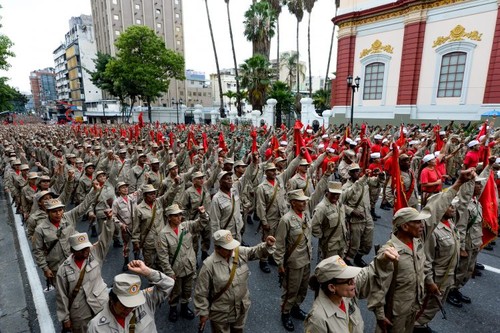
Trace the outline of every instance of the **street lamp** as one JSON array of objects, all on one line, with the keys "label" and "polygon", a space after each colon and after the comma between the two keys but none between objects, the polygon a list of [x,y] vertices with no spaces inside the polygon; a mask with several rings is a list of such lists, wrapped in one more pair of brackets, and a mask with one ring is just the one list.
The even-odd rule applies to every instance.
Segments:
[{"label": "street lamp", "polygon": [[353,82],[353,76],[351,75],[350,74],[347,78],[347,86],[351,88],[352,89],[351,100],[351,120],[350,118],[351,131],[353,128],[353,122],[354,104],[354,94],[359,88],[360,82],[360,78],[357,76],[354,80],[354,85]]},{"label": "street lamp", "polygon": [[171,102],[172,105],[176,105],[177,122],[178,125],[179,123],[179,105],[183,105],[183,100],[181,97],[176,103],[175,98],[172,97]]}]

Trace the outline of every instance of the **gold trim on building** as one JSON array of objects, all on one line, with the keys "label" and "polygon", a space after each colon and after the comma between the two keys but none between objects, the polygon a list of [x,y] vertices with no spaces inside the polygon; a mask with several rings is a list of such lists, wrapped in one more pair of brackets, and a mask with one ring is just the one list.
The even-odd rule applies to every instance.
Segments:
[{"label": "gold trim on building", "polygon": [[461,40],[468,39],[478,41],[480,41],[483,34],[478,32],[477,30],[469,32],[466,32],[465,28],[461,25],[457,25],[456,27],[451,30],[449,36],[441,36],[437,38],[434,42],[432,47],[434,48],[448,42],[463,41]]},{"label": "gold trim on building", "polygon": [[437,0],[439,1],[430,2],[424,1],[426,2],[408,5],[408,7],[390,12],[386,12],[376,15],[369,17],[364,18],[357,20],[352,20],[337,24],[340,29],[353,26],[358,26],[395,18],[402,17],[414,11],[419,11],[426,10],[449,5],[460,3],[467,1],[468,0]]},{"label": "gold trim on building", "polygon": [[379,54],[377,53],[385,52],[391,54],[393,53],[393,47],[390,45],[383,45],[381,41],[377,39],[372,43],[370,48],[368,49],[363,49],[363,50],[360,54],[360,58],[364,58],[370,54]]}]

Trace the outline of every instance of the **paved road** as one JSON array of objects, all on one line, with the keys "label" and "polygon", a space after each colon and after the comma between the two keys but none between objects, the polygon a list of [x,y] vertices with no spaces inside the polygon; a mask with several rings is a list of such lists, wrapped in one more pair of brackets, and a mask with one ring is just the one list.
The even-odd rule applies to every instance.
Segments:
[{"label": "paved road", "polygon": [[[472,304],[459,309],[445,304],[448,320],[444,320],[438,314],[430,327],[439,332],[467,333],[482,332],[500,332],[500,328],[497,327],[498,309],[500,302],[500,293],[498,289],[500,282],[500,271],[494,272],[486,270],[481,277],[471,280],[462,292],[472,298]],[[249,283],[252,305],[250,309],[246,326],[246,332],[287,332],[281,326],[279,305],[280,297],[276,267],[272,267],[272,274],[262,273],[258,267],[258,262],[251,262],[250,266],[251,274]],[[197,319],[192,321],[180,320],[175,324],[168,322],[168,306],[164,305],[158,310],[156,321],[159,332],[196,332]],[[104,279],[108,285],[112,285],[113,275],[120,273],[122,264],[121,249],[111,248],[103,268]],[[375,223],[375,230],[374,243],[385,243],[391,231],[390,222],[392,215],[390,211],[376,210],[383,217]],[[495,250],[491,252],[483,251],[479,256],[479,261],[500,270],[500,250],[498,245]],[[374,315],[366,309],[366,302],[361,301],[362,312],[365,323],[365,332],[373,332],[375,325]],[[55,292],[51,291],[45,294],[56,329],[60,327],[55,316]],[[248,226],[243,240],[251,244],[257,244],[259,236],[255,234],[257,224]],[[310,310],[314,293],[310,292],[302,307],[306,311]],[[302,323],[295,320],[296,332],[303,331]],[[77,228],[81,231],[87,231],[87,225],[80,222]],[[5,202],[0,199],[0,212],[4,212]],[[373,251],[366,260],[370,261],[373,256]],[[0,327],[1,332],[11,332]],[[316,263],[316,258],[313,259],[313,267]],[[41,279],[43,285],[43,276],[39,274]],[[3,301],[0,298],[0,308]],[[314,247],[318,243],[314,241]],[[206,329],[207,333],[211,329]]]}]

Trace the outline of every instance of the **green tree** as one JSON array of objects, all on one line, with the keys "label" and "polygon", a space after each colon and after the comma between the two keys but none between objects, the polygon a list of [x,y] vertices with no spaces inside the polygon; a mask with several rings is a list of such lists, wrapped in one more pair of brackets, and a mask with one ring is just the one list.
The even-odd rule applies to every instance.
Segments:
[{"label": "green tree", "polygon": [[[298,57],[298,53],[294,51],[284,52],[281,54],[280,63],[279,69],[285,68],[287,71],[287,75],[286,80],[289,86],[289,87],[293,87],[301,78],[305,78],[305,66],[300,62]],[[296,73],[298,69],[298,74]],[[296,78],[299,77],[299,79]]]},{"label": "green tree", "polygon": [[[222,95],[226,96],[229,100],[229,112],[231,109],[231,105],[233,105],[233,99],[238,99],[238,98],[240,95],[238,93],[231,90],[228,90],[227,92]],[[239,116],[241,116],[240,113]]]},{"label": "green tree", "polygon": [[221,118],[225,118],[225,114],[223,102],[223,92],[222,87],[221,72],[220,70],[218,58],[213,31],[208,4],[208,0],[205,0],[205,4],[208,22],[209,28],[212,44],[214,55],[216,67],[218,81],[219,91],[220,105],[219,110]]},{"label": "green tree", "polygon": [[319,89],[312,95],[313,103],[317,111],[321,112],[325,110],[330,109],[330,91],[326,89]]},{"label": "green tree", "polygon": [[308,49],[308,59],[309,81],[309,97],[312,97],[312,74],[311,53],[311,47],[310,49],[311,44],[310,31],[311,13],[315,3],[318,0],[303,0],[304,2],[304,7],[308,13],[308,31],[307,35]]},{"label": "green tree", "polygon": [[130,109],[138,96],[147,103],[149,120],[151,123],[151,103],[168,90],[171,79],[184,80],[184,60],[183,56],[174,51],[167,49],[164,42],[150,27],[136,25],[130,27],[123,33],[118,38],[115,43],[117,49],[116,60],[111,60],[108,66],[110,66],[114,75],[118,74],[115,70],[120,69],[121,82],[125,87],[128,94],[132,101]]},{"label": "green tree", "polygon": [[243,16],[245,17],[244,24],[244,34],[248,41],[252,41],[253,52],[253,56],[260,54],[264,56],[269,62],[271,40],[275,33],[275,28],[277,17],[277,15],[275,11],[267,1],[260,1],[259,2],[253,3]]},{"label": "green tree", "polygon": [[248,97],[249,101],[252,105],[253,110],[258,110],[262,112],[262,106],[264,105],[267,91],[271,82],[273,75],[273,71],[268,60],[262,54],[257,54],[245,61],[240,67],[240,78],[242,87],[248,90]]},{"label": "green tree", "polygon": [[4,77],[0,77],[0,109],[1,111],[12,110],[14,109],[13,103],[12,103],[15,98],[16,94],[16,92],[12,87],[7,84],[8,78]]},{"label": "green tree", "polygon": [[236,101],[237,113],[240,118],[242,114],[242,112],[241,101],[239,97],[240,95],[240,85],[238,75],[238,67],[236,58],[236,54],[235,50],[234,43],[232,28],[230,12],[229,4],[229,0],[224,0],[226,4],[227,10],[228,23],[230,36],[231,46],[232,48],[233,60],[235,72],[236,88],[236,97],[235,95]]},{"label": "green tree", "polygon": [[272,85],[268,95],[269,98],[273,98],[277,100],[276,109],[276,116],[275,127],[278,128],[282,125],[282,115],[290,113],[293,109],[294,103],[294,98],[289,86],[284,82],[280,81],[276,81]]},{"label": "green tree", "polygon": [[8,60],[9,57],[15,57],[15,54],[10,50],[13,45],[12,41],[6,36],[4,35],[0,35],[0,69],[5,71],[9,69],[10,67]]},{"label": "green tree", "polygon": [[[304,8],[303,4],[303,0],[288,0],[287,5],[290,13],[292,13],[296,18],[296,44],[297,60],[300,59],[299,46],[299,27],[303,17],[304,12],[303,9]],[[301,77],[297,76],[296,87],[296,96],[298,97],[300,94],[300,78]],[[296,73],[299,73],[299,67],[300,61],[297,61],[297,69]]]},{"label": "green tree", "polygon": [[[276,57],[276,61],[277,67],[279,67],[280,61],[280,30],[279,17],[282,11],[282,5],[286,3],[286,0],[266,0],[270,5],[273,10],[275,11],[276,15],[276,34],[277,44]],[[277,74],[276,79],[279,80],[279,71],[277,71]]]}]

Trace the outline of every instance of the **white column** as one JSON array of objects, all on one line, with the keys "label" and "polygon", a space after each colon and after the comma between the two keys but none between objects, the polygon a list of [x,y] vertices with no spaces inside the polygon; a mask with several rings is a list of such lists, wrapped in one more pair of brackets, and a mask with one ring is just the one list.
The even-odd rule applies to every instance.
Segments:
[{"label": "white column", "polygon": [[197,103],[194,107],[195,109],[193,112],[194,120],[196,124],[203,124],[204,122],[202,118],[203,116],[202,107],[203,109],[202,105],[198,104]]},{"label": "white column", "polygon": [[332,111],[330,110],[324,110],[322,113],[323,121],[323,125],[325,129],[329,126],[329,122],[332,115]]},{"label": "white column", "polygon": [[211,118],[211,124],[216,124],[217,122],[217,118],[219,114],[219,111],[216,109],[215,109],[210,112]]},{"label": "white column", "polygon": [[267,125],[268,126],[275,126],[275,117],[277,100],[275,99],[268,99],[266,105],[265,104],[264,118]]},{"label": "white column", "polygon": [[237,112],[236,110],[233,110],[229,111],[229,117],[230,123],[236,124]]},{"label": "white column", "polygon": [[260,115],[260,111],[258,110],[254,110],[251,112],[253,125],[256,127],[260,126],[259,121]]}]

